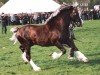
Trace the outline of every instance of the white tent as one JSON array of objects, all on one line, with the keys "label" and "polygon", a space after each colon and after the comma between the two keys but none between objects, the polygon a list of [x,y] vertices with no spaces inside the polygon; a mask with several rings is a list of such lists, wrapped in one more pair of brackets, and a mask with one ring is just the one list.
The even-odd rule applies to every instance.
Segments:
[{"label": "white tent", "polygon": [[95,5],[94,8],[96,10],[100,10],[100,5]]},{"label": "white tent", "polygon": [[60,5],[52,0],[10,0],[0,8],[0,13],[12,14],[21,13],[27,13],[40,12],[49,12],[54,11],[60,7]]}]

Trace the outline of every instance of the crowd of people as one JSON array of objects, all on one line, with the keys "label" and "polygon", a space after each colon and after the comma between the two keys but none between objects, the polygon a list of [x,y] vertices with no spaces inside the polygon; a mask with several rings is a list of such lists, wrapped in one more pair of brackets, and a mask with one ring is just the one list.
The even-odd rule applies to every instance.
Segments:
[{"label": "crowd of people", "polygon": [[[7,27],[5,26],[10,25],[19,25],[32,24],[40,24],[45,22],[48,17],[53,13],[51,12],[47,12],[49,13],[46,12],[44,13],[40,13],[26,14],[28,13],[15,14],[11,15],[2,13],[0,16],[0,20],[2,25],[2,34],[5,33],[5,35],[7,31]],[[93,20],[100,19],[100,10],[97,10],[93,9],[95,10],[82,11],[81,16],[83,20]]]},{"label": "crowd of people", "polygon": [[40,24],[45,22],[47,18],[51,15],[51,12],[46,13],[48,12],[44,13],[39,13],[29,14],[25,13],[17,14],[13,14],[12,15],[10,14],[11,15],[7,14],[2,13],[0,16],[0,19],[2,27],[2,34],[5,33],[6,35],[7,30],[7,26],[10,25],[19,25],[32,24]]},{"label": "crowd of people", "polygon": [[82,12],[81,16],[83,20],[95,20],[100,19],[100,10],[90,9],[91,10],[83,11]]},{"label": "crowd of people", "polygon": [[50,16],[51,12],[47,12],[49,13],[39,13],[29,14],[25,13],[19,14],[11,14],[13,15],[9,14],[11,15],[7,14],[9,15],[2,13],[1,16],[1,20],[3,20],[2,17],[3,16],[7,17],[4,19],[6,20],[7,19],[8,20],[8,24],[11,25],[19,25],[24,24],[22,25],[30,23],[33,24],[35,24],[44,23],[49,16]]}]

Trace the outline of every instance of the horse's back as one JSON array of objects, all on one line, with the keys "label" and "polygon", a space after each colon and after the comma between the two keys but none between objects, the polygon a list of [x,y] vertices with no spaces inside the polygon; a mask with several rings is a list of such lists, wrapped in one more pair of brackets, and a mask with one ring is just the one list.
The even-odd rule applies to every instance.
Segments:
[{"label": "horse's back", "polygon": [[32,29],[34,30],[35,29],[40,29],[44,27],[46,25],[44,24],[27,24],[19,28],[19,30],[25,30],[23,31]]},{"label": "horse's back", "polygon": [[38,26],[44,26],[46,24],[44,23],[42,24],[31,24],[29,25]]},{"label": "horse's back", "polygon": [[23,26],[19,28],[17,32],[17,36],[25,37],[26,36],[34,36],[32,35],[36,36],[34,35],[40,35],[45,33],[46,31],[47,33],[47,30],[44,24],[40,24],[40,26],[36,24],[30,24]]}]

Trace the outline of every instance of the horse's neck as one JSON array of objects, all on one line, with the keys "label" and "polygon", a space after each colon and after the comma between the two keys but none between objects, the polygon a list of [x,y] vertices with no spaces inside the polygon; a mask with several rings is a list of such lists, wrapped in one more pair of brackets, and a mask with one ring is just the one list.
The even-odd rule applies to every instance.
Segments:
[{"label": "horse's neck", "polygon": [[51,19],[46,22],[46,25],[48,25],[48,27],[52,29],[52,28],[55,29],[53,28],[57,29],[57,28],[61,30],[63,29],[61,28],[65,28],[67,30],[70,24],[70,18],[69,13],[66,17],[66,13],[59,13],[59,14],[51,18],[49,18]]},{"label": "horse's neck", "polygon": [[52,29],[56,29],[60,27],[60,22],[58,18],[56,17],[53,18],[49,21],[48,21],[46,25],[48,26],[48,28]]},{"label": "horse's neck", "polygon": [[62,32],[61,36],[64,38],[68,38],[70,34],[69,31],[69,26],[71,22],[70,16],[69,18],[68,16],[64,18],[64,24],[62,28]]}]

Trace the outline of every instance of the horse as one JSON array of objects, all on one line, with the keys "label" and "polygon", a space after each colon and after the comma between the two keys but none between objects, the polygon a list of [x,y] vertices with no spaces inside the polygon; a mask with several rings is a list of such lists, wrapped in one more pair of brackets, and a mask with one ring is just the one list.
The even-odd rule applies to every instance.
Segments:
[{"label": "horse", "polygon": [[[10,28],[12,29],[10,30],[14,33],[13,34],[12,38],[11,38],[14,42],[19,41],[20,45],[20,47],[19,47],[21,50],[23,54],[22,55],[23,60],[31,65],[34,71],[39,71],[42,69],[34,63],[32,59],[30,53],[31,55],[31,47],[35,45],[38,45],[43,47],[46,46],[46,47],[51,46],[55,46],[62,52],[53,52],[51,55],[53,59],[57,59],[61,57],[62,55],[66,53],[65,45],[71,48],[69,55],[69,58],[71,58],[75,56],[79,61],[88,62],[88,58],[82,53],[79,51],[74,42],[72,38],[70,38],[70,34],[69,27],[71,23],[74,19],[77,19],[77,22],[81,25],[82,23],[80,19],[78,9],[77,11],[75,7],[71,5],[72,6],[66,5],[60,5],[62,6],[53,13],[51,15],[46,21],[45,24],[41,24],[40,26],[36,24],[37,25],[34,25],[28,24],[21,27]],[[75,17],[73,16],[77,16],[77,18]]]}]

